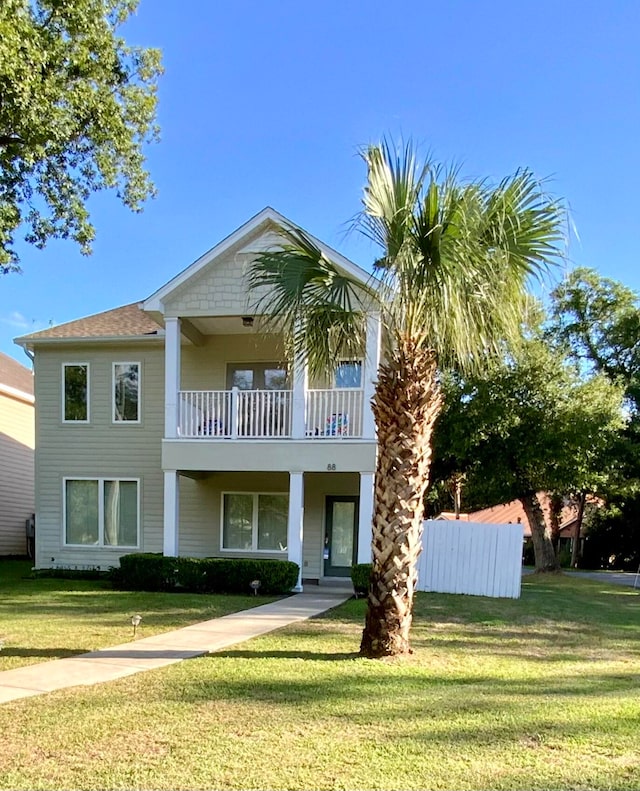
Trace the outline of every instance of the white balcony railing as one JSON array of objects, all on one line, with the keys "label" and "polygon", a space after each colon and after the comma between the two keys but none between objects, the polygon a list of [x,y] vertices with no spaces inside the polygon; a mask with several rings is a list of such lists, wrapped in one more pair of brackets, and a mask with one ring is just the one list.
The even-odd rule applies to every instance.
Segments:
[{"label": "white balcony railing", "polygon": [[358,388],[342,388],[338,389],[312,390],[306,391],[306,435],[313,438],[362,437],[362,431],[363,391]]},{"label": "white balcony railing", "polygon": [[[239,390],[235,388],[229,391],[180,391],[178,402],[178,436],[182,438],[227,439],[247,439],[290,438],[292,434],[292,419],[293,399],[291,390]],[[305,437],[312,439],[362,437],[363,392],[359,389],[307,390],[305,396]]]}]

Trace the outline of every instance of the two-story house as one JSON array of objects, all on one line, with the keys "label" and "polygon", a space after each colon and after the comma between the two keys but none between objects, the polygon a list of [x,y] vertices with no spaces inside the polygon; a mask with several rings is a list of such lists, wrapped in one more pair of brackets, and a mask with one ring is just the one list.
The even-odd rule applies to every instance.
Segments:
[{"label": "two-story house", "polygon": [[[34,355],[37,411],[36,457],[37,567],[115,566],[120,555],[134,551],[161,552],[169,556],[271,557],[292,560],[301,566],[301,581],[348,575],[351,563],[369,561],[376,442],[370,402],[380,354],[380,325],[375,316],[367,318],[367,344],[360,359],[338,359],[327,381],[311,381],[302,362],[285,358],[283,339],[269,330],[253,311],[244,276],[255,253],[278,244],[285,218],[267,207],[145,300],[16,339]],[[365,284],[370,275],[321,242],[314,240],[334,264]]]}]

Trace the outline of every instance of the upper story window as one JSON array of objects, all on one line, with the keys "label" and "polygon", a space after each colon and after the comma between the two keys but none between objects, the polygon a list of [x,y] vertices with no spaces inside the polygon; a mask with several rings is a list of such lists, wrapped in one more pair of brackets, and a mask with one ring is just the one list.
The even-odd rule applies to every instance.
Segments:
[{"label": "upper story window", "polygon": [[75,423],[89,423],[89,363],[64,363],[63,368],[62,418],[64,422]]},{"label": "upper story window", "polygon": [[348,360],[346,361],[340,361],[336,367],[335,372],[335,388],[358,388],[362,387],[362,362],[358,360]]},{"label": "upper story window", "polygon": [[134,423],[140,423],[140,362],[115,362],[113,366],[113,423],[125,422]]}]

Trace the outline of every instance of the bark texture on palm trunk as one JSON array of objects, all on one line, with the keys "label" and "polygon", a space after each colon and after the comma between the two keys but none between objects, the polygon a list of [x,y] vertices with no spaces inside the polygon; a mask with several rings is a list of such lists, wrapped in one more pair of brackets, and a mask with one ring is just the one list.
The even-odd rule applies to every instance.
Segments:
[{"label": "bark texture on palm trunk", "polygon": [[536,572],[559,571],[559,566],[552,542],[551,529],[546,525],[542,509],[536,493],[532,491],[520,498],[522,504],[530,526],[534,550]]},{"label": "bark texture on palm trunk", "polygon": [[399,346],[387,363],[381,366],[372,405],[378,434],[378,452],[375,484],[372,547],[373,564],[368,601],[368,607],[361,645],[361,654],[373,658],[408,653],[410,649],[409,638],[423,525],[423,499],[428,482],[431,457],[431,438],[436,419],[442,407],[442,397],[438,380],[435,352],[418,348],[410,339]]}]

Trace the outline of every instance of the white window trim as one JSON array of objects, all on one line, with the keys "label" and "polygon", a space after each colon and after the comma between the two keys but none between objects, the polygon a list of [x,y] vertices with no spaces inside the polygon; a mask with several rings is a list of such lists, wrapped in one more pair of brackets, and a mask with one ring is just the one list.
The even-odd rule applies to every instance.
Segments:
[{"label": "white window trim", "polygon": [[[267,495],[271,496],[276,495],[289,497],[289,492],[271,491],[262,491],[258,492],[248,491],[223,491],[221,494],[220,517],[220,552],[237,553],[274,554],[288,555],[288,548],[283,550],[265,549],[258,549],[258,498],[262,495]],[[225,495],[249,495],[253,497],[252,523],[252,549],[232,548],[224,547],[224,501]]]},{"label": "white window trim", "polygon": [[[61,414],[62,422],[66,425],[87,425],[90,421],[90,404],[91,400],[90,395],[91,390],[90,386],[91,382],[90,363],[82,361],[73,362],[67,361],[62,363],[61,401]],[[69,420],[65,418],[66,395],[66,367],[78,367],[85,366],[87,370],[87,385],[86,396],[87,416],[87,420]]]},{"label": "white window trim", "polygon": [[[141,425],[142,399],[142,365],[140,361],[119,360],[112,363],[111,389],[112,393],[111,404],[111,419],[112,425]],[[138,416],[137,420],[116,420],[116,402],[115,379],[115,367],[118,365],[138,365]]]},{"label": "white window trim", "polygon": [[[67,476],[62,479],[63,532],[62,539],[63,546],[87,550],[103,549],[119,551],[121,550],[140,549],[140,523],[141,519],[140,508],[140,497],[141,491],[140,478],[106,476],[102,477],[88,476]],[[137,508],[137,543],[133,545],[105,545],[104,540],[104,481],[136,482]],[[79,544],[67,543],[66,537],[67,517],[66,482],[78,480],[96,481],[98,485],[98,544]]]},{"label": "white window trim", "polygon": [[[362,391],[364,388],[364,370],[365,372],[364,358],[360,357],[347,359],[345,358],[340,358],[335,365],[332,376],[333,378],[333,390],[341,390]],[[354,387],[346,388],[337,386],[337,380],[336,375],[337,369],[340,365],[349,364],[353,364],[355,363],[359,363],[361,372],[361,385],[358,387]]]}]

